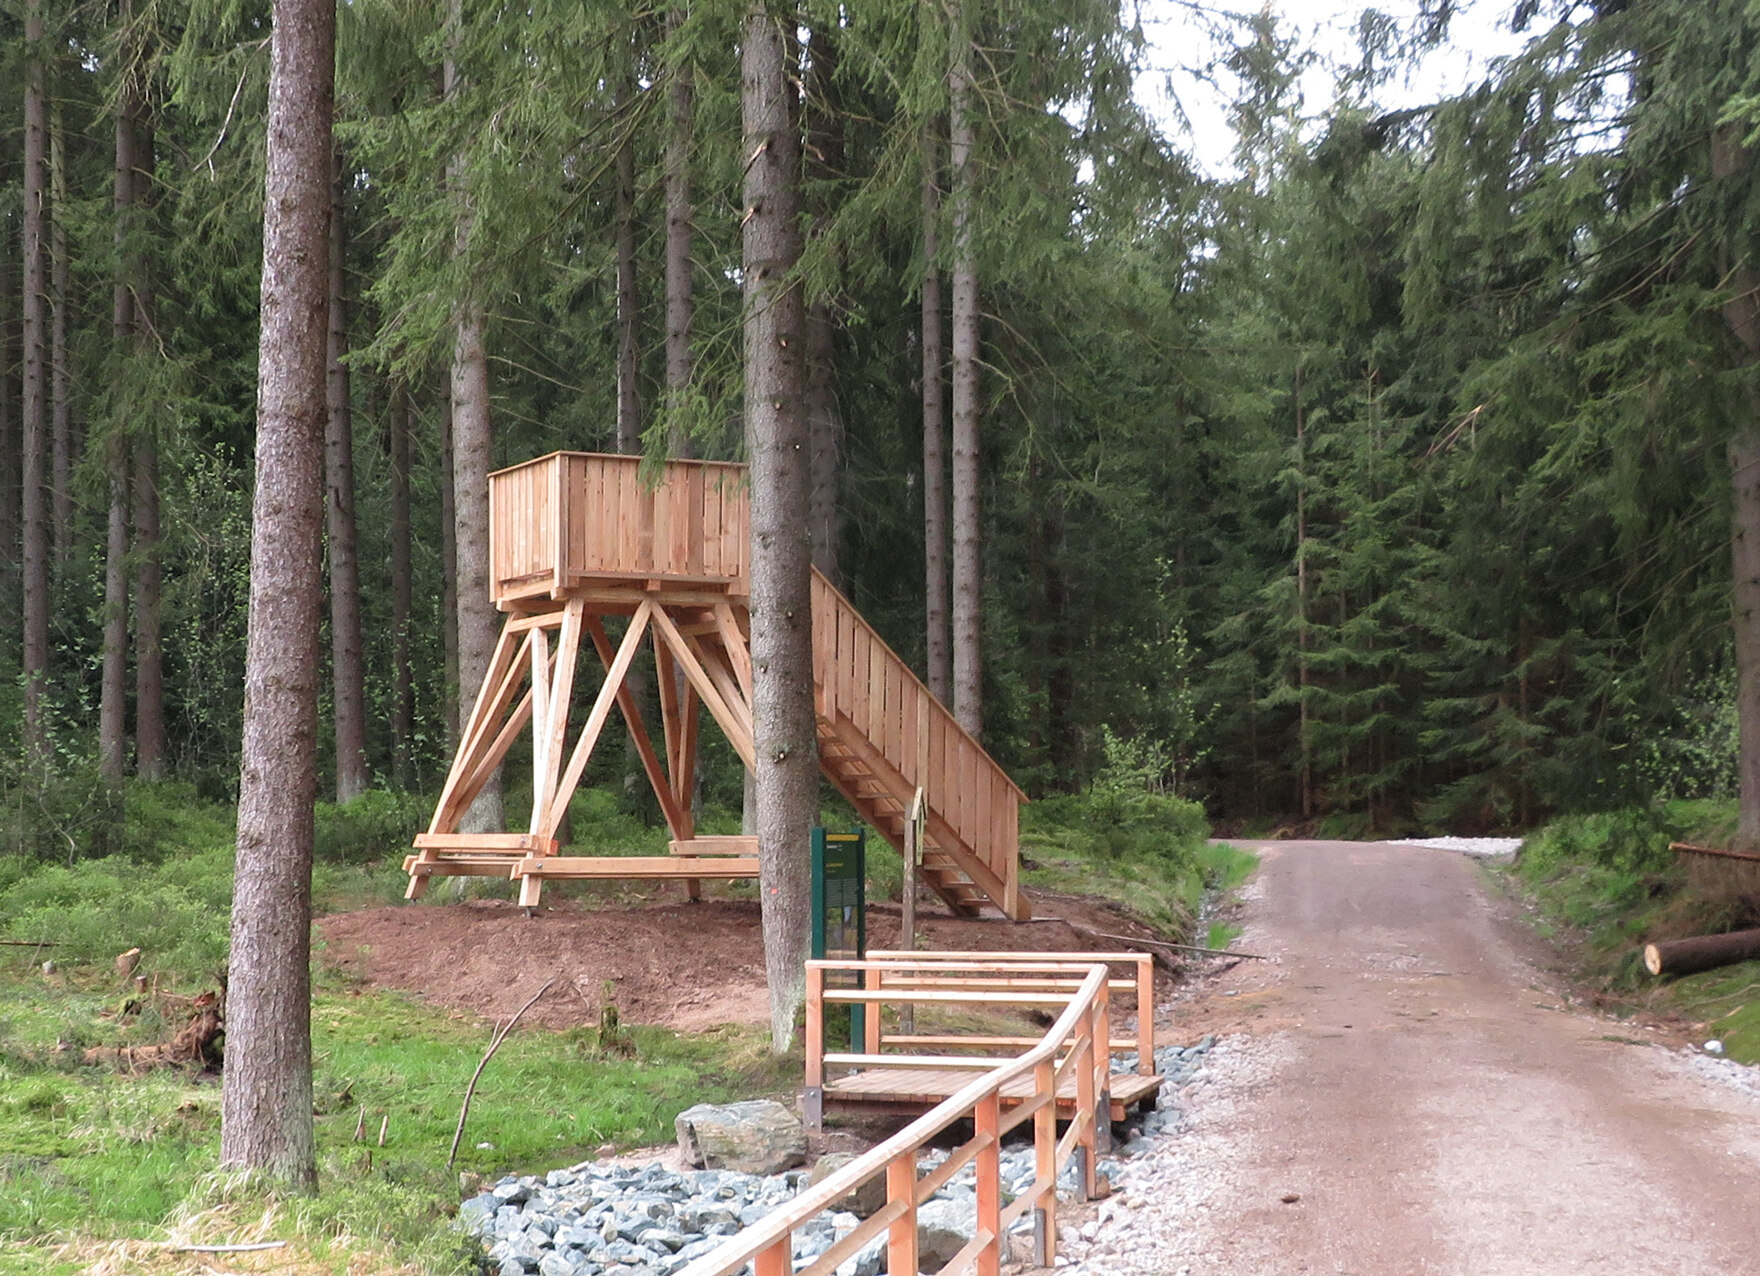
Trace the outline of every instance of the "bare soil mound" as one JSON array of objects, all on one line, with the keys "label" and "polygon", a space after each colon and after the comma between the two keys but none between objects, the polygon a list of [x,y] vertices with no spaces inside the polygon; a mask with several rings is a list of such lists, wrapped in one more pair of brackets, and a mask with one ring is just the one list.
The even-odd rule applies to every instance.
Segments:
[{"label": "bare soil mound", "polygon": [[[556,975],[558,983],[527,1017],[554,1029],[594,1023],[607,996],[624,1021],[694,1031],[721,1024],[766,1024],[768,1011],[757,901],[707,899],[697,904],[653,901],[611,908],[560,900],[529,920],[518,906],[500,901],[378,907],[324,917],[317,923],[325,961],[373,985],[413,992],[435,1003],[493,1018],[510,1016],[543,981]],[[959,918],[920,910],[917,929],[930,949],[1079,952],[1095,946],[1082,930],[1150,936],[1149,930],[1093,900],[1041,893],[1034,899],[1041,919],[1027,923]],[[892,948],[900,935],[898,905],[870,905],[870,947]]]}]

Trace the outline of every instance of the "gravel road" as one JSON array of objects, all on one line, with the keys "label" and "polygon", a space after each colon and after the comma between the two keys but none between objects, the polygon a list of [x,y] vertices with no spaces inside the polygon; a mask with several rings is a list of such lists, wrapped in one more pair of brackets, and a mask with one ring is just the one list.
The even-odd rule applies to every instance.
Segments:
[{"label": "gravel road", "polygon": [[1682,1276],[1760,1276],[1760,1099],[1749,1074],[1643,1041],[1643,1031],[1574,1009],[1536,964],[1545,954],[1485,889],[1479,866],[1464,856],[1410,846],[1309,841],[1248,845],[1262,854],[1237,947],[1276,958],[1240,964],[1173,1011],[1172,1037],[1209,1029],[1227,1034],[1182,1097],[1184,1123],[1121,1168],[1117,1193],[1066,1243],[1065,1271],[1091,1276],[1276,1276],[1294,1274],[1534,1276],[1654,1272]]}]

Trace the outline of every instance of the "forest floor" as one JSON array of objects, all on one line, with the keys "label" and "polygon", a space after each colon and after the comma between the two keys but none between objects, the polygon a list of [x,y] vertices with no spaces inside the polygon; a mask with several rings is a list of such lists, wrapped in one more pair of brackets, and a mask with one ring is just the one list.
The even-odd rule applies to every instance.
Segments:
[{"label": "forest floor", "polygon": [[[317,923],[326,964],[367,985],[413,993],[434,1005],[500,1020],[514,1013],[543,980],[559,975],[559,986],[530,1010],[527,1021],[558,1030],[596,1024],[606,1000],[615,1005],[622,1021],[693,1033],[718,1025],[769,1025],[758,902],[751,899],[706,899],[694,904],[676,899],[676,886],[614,910],[562,898],[529,920],[508,901],[481,900],[436,907],[380,906],[327,916]],[[918,935],[929,949],[1068,952],[1092,950],[1095,941],[1082,931],[1154,937],[1154,932],[1101,900],[1035,889],[1036,920],[1024,923],[957,918],[926,904],[918,910]],[[901,927],[898,905],[869,905],[869,948],[896,948]]]},{"label": "forest floor", "polygon": [[1411,846],[1298,841],[1248,844],[1263,857],[1260,873],[1242,895],[1240,947],[1274,960],[1241,963],[1192,989],[1171,1008],[1178,1037],[1205,1030],[1225,1035],[1200,1082],[1183,1094],[1184,1125],[1123,1166],[1117,1192],[1071,1240],[1072,1273],[1112,1276],[1465,1273],[1483,1276],[1656,1270],[1687,1276],[1760,1274],[1752,1205],[1760,1196],[1760,1092],[1754,1071],[1689,1049],[1693,1025],[1663,1018],[1614,1020],[1592,1010],[1487,871],[1464,856]]}]

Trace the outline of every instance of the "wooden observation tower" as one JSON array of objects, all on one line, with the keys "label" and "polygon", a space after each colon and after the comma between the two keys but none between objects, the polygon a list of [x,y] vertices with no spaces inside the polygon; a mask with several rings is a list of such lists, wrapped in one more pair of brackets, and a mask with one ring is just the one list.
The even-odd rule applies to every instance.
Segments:
[{"label": "wooden observation tower", "polygon": [[[545,879],[683,879],[694,899],[701,879],[757,876],[756,838],[695,836],[690,795],[704,708],[749,768],[753,758],[748,602],[748,507],[744,466],[696,461],[666,462],[654,481],[636,456],[555,453],[490,476],[491,600],[507,617],[432,820],[407,862],[409,898],[419,898],[432,875],[504,876],[520,882],[520,903],[535,907]],[[1018,809],[1025,796],[823,575],[815,572],[812,587],[815,697],[822,771],[872,827],[902,850],[907,812],[919,787],[925,792],[926,832],[920,874],[958,914],[975,915],[987,906],[1019,921],[1031,914],[1018,882]],[[556,831],[612,711],[621,713],[670,829],[672,855],[644,857],[561,856]],[[525,831],[461,833],[458,825],[485,782],[528,728],[532,737],[533,803]],[[654,733],[625,683],[633,661],[645,643],[653,647],[661,722]],[[577,669],[590,661],[605,672],[586,714],[570,739]],[[605,622],[609,617],[628,618],[615,641]]]}]

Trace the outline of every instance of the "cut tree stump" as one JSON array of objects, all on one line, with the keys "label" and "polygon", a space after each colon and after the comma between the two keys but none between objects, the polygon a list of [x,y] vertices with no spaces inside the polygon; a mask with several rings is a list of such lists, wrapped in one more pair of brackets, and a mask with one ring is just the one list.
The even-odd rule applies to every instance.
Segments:
[{"label": "cut tree stump", "polygon": [[1647,944],[1644,949],[1644,964],[1652,975],[1681,975],[1760,958],[1760,928],[1717,935],[1702,936]]}]

